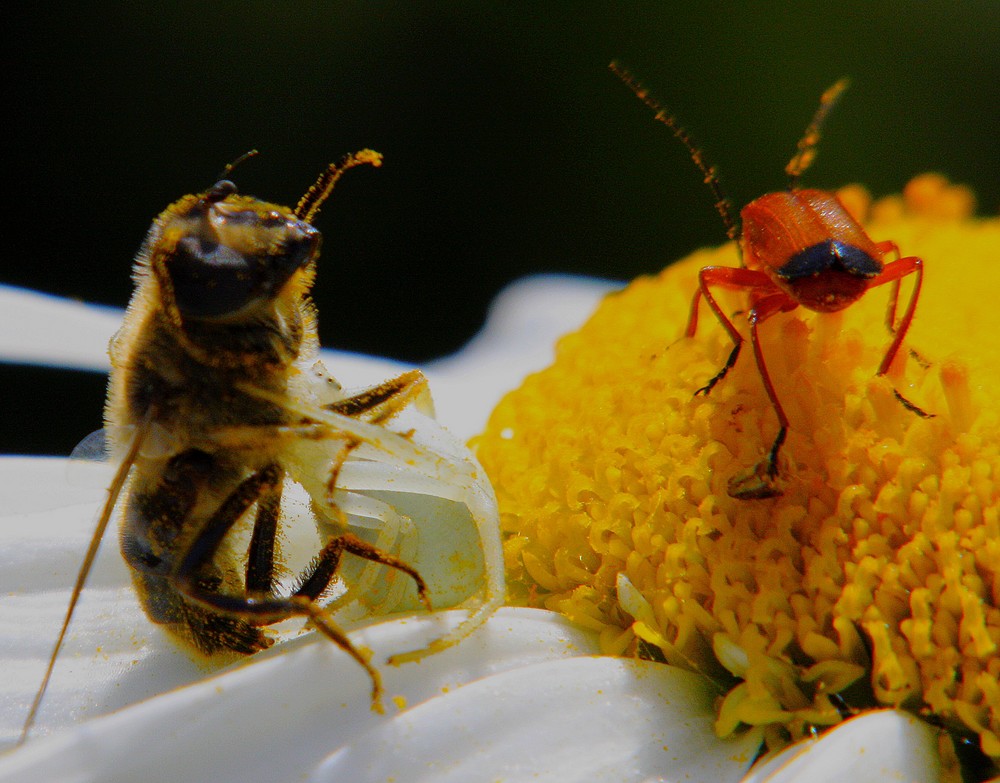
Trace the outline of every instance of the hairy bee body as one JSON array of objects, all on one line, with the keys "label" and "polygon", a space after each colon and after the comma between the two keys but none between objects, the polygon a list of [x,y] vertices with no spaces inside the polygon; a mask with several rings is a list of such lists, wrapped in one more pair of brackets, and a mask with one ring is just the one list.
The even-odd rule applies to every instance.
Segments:
[{"label": "hairy bee body", "polygon": [[[381,680],[368,651],[354,646],[321,600],[339,574],[345,554],[361,565],[340,580],[339,608],[358,607],[363,615],[388,612],[406,605],[405,587],[416,586],[415,599],[430,609],[429,588],[410,558],[424,555],[436,574],[435,589],[470,613],[464,621],[423,648],[392,656],[398,664],[454,645],[481,625],[502,602],[504,591],[498,512],[492,488],[472,454],[435,422],[426,378],[415,369],[356,393],[347,394],[319,362],[315,309],[309,296],[322,237],[310,223],[344,170],[362,164],[380,165],[381,156],[366,149],[330,166],[292,209],[242,195],[224,178],[202,194],[182,197],[156,217],[134,265],[135,290],[122,326],[110,345],[112,368],[105,417],[110,452],[120,463],[71,596],[61,630],[22,732],[22,742],[30,731],[99,543],[116,506],[123,508],[119,545],[148,618],[204,655],[252,654],[273,644],[263,629],[298,616],[358,661],[372,681],[372,708],[380,710]],[[281,528],[311,515],[323,545],[290,588],[282,585]],[[286,519],[285,485],[291,486],[308,503]],[[460,542],[474,529],[476,550]]]},{"label": "hairy bee body", "polygon": [[[136,454],[119,542],[148,617],[208,654],[225,651],[250,654],[271,644],[260,629],[241,619],[203,607],[179,591],[174,573],[213,515],[247,478],[279,462],[282,442],[269,436],[270,428],[291,423],[288,410],[242,390],[247,385],[281,396],[289,394],[290,379],[301,375],[300,363],[316,359],[317,346],[314,311],[307,295],[320,234],[286,208],[231,194],[224,201],[186,197],[167,208],[155,221],[136,263],[136,290],[125,323],[111,345],[113,371],[106,411],[107,432],[129,435],[146,419],[155,423],[151,446]],[[256,254],[256,269],[237,270],[236,278],[257,274],[255,282],[237,279],[228,297],[238,312],[202,314],[212,307],[200,301],[199,287],[221,288],[233,274],[214,281],[215,266],[199,271],[189,256],[219,251],[220,246],[244,255]],[[203,591],[236,595],[246,590],[235,554],[222,549],[193,576]],[[213,441],[213,434],[227,428],[250,433],[262,427],[250,448],[235,448]],[[179,255],[187,268],[173,272]]]}]

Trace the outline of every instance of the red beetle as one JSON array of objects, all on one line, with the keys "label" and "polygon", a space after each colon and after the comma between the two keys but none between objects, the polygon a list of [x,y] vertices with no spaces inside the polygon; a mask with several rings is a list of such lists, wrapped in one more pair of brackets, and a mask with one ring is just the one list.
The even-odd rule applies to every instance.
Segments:
[{"label": "red beetle", "polygon": [[[820,106],[798,146],[798,151],[785,169],[790,181],[786,191],[767,194],[747,204],[740,212],[741,228],[737,225],[713,167],[704,164],[701,152],[677,123],[626,70],[612,62],[611,68],[655,114],[654,118],[668,126],[687,149],[716,198],[716,205],[731,239],[737,240],[742,263],[740,267],[709,266],[701,269],[685,335],[694,336],[697,327],[699,302],[703,296],[735,345],[723,368],[695,394],[708,394],[737,361],[744,339],[712,294],[712,287],[746,290],[749,298],[748,319],[750,338],[760,376],[779,423],[778,433],[767,455],[752,468],[729,479],[728,494],[737,499],[763,499],[782,494],[776,485],[779,451],[786,438],[789,423],[768,372],[758,336],[758,326],[773,315],[802,306],[817,312],[835,312],[850,306],[870,288],[893,282],[886,321],[892,339],[876,374],[885,374],[898,352],[913,318],[923,279],[923,261],[916,256],[902,257],[893,241],[874,242],[833,193],[818,190],[797,188],[799,178],[813,161],[825,117],[847,85],[846,79],[837,82],[822,95]],[[903,317],[896,323],[900,279],[915,274],[913,289]],[[908,409],[921,416],[928,415],[896,392],[896,396]]]}]

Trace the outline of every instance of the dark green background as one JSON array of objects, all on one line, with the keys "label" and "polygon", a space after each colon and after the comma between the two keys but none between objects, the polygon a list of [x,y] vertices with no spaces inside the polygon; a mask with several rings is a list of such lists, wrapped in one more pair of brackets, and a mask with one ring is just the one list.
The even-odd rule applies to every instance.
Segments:
[{"label": "dark green background", "polygon": [[[121,306],[128,300],[130,262],[152,217],[175,197],[208,187],[224,164],[253,146],[262,152],[233,175],[244,192],[293,204],[327,162],[367,145],[386,154],[382,170],[354,170],[341,184],[317,221],[326,238],[316,293],[325,345],[421,362],[454,351],[479,328],[491,297],[508,281],[536,271],[576,272],[623,279],[658,269],[695,248],[724,238],[709,196],[683,150],[606,68],[619,57],[674,110],[718,167],[737,205],[784,184],[782,171],[823,89],[843,74],[853,85],[827,126],[820,157],[805,182],[823,188],[860,180],[879,194],[898,190],[914,172],[938,170],[975,188],[986,213],[1000,205],[999,10],[994,2],[760,3],[539,3],[205,2],[26,4],[6,20],[4,146],[7,207],[0,281]],[[13,411],[38,422],[29,439],[0,445],[0,450],[52,450],[39,434],[44,413]],[[100,391],[64,392],[45,381],[60,396],[71,394],[97,423]],[[24,388],[23,374],[6,382]]]}]

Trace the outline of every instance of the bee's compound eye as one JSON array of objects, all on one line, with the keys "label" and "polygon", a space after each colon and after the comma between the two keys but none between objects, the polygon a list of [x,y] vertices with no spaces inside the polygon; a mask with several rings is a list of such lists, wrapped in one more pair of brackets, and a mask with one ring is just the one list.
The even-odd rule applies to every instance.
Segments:
[{"label": "bee's compound eye", "polygon": [[237,186],[231,180],[220,180],[211,187],[205,194],[204,199],[209,203],[216,203],[222,201],[231,195],[237,193]]},{"label": "bee's compound eye", "polygon": [[236,313],[258,295],[260,287],[259,275],[252,261],[228,246],[196,237],[186,237],[179,242],[167,265],[177,306],[182,315],[193,318],[215,318]]}]

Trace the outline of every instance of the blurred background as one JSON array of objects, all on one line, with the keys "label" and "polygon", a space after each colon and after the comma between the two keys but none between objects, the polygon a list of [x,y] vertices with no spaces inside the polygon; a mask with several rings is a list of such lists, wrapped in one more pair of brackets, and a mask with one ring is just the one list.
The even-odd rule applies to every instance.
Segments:
[{"label": "blurred background", "polygon": [[[178,196],[210,187],[224,165],[252,147],[262,152],[233,173],[242,192],[293,205],[326,164],[347,152],[370,146],[386,155],[383,169],[356,169],[342,180],[316,222],[326,237],[316,290],[324,345],[419,363],[455,351],[477,331],[496,292],[512,279],[542,270],[625,279],[658,270],[699,246],[719,243],[725,237],[707,191],[680,145],[606,68],[619,58],[673,110],[716,165],[736,205],[784,185],[782,171],[824,88],[846,74],[853,84],[827,125],[820,156],[804,183],[823,188],[861,181],[879,195],[899,190],[912,174],[933,169],[975,188],[982,212],[996,213],[1000,200],[999,8],[993,1],[751,3],[589,2],[204,2],[117,3],[96,1],[83,4],[27,3],[6,20],[3,145],[8,202],[0,282],[122,307],[129,299],[131,262],[153,217]],[[0,364],[5,413],[0,452],[64,453],[99,423],[105,379],[95,375]]]}]

